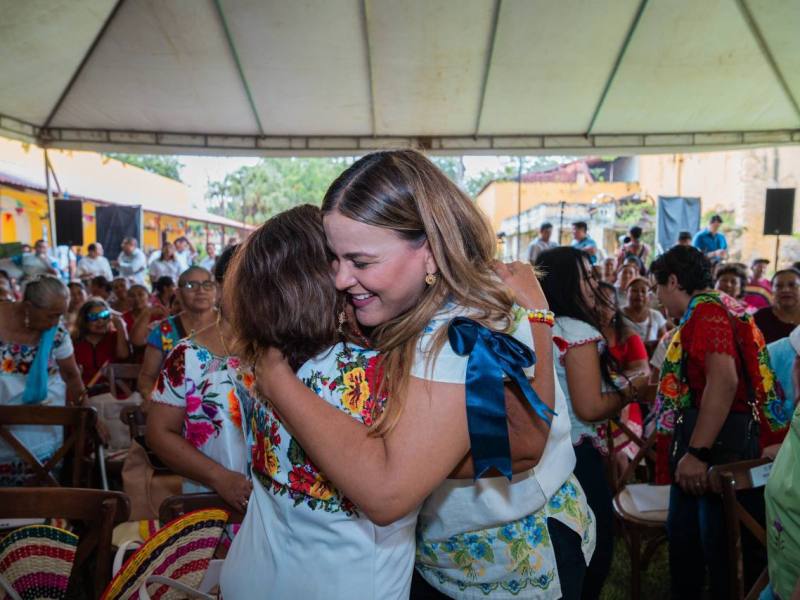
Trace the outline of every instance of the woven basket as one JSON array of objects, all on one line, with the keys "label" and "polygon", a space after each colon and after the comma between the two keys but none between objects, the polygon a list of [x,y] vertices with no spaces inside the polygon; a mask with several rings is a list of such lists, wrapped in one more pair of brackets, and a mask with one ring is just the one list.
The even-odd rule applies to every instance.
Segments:
[{"label": "woven basket", "polygon": [[[206,509],[188,513],[169,523],[147,540],[126,562],[103,593],[101,600],[127,600],[135,595],[148,577],[155,575],[164,576],[196,589],[201,582],[220,539],[229,516],[229,512],[219,509]],[[161,584],[149,584],[146,589],[151,598],[166,600],[184,598],[185,594],[175,591]]]},{"label": "woven basket", "polygon": [[[76,535],[63,529],[46,525],[32,525],[17,529],[5,536],[0,542],[0,574],[23,600],[48,599],[61,599],[65,597],[79,539]],[[0,598],[4,600],[8,597],[5,591],[0,586]]]}]

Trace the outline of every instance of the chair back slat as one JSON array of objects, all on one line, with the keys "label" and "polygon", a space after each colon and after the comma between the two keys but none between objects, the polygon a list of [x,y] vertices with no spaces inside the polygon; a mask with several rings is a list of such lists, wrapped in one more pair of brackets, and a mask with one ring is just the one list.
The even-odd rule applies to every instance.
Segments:
[{"label": "chair back slat", "polygon": [[[55,486],[60,485],[53,473],[54,468],[70,453],[72,457],[72,470],[69,483],[76,487],[82,484],[82,477],[89,447],[88,442],[95,433],[97,414],[93,407],[59,407],[37,405],[35,406],[0,406],[0,436],[33,471],[33,479],[25,484]],[[24,444],[8,427],[35,426],[63,426],[69,431],[61,445],[44,464],[35,457]]]},{"label": "chair back slat", "polygon": [[56,518],[82,522],[85,526],[80,536],[70,583],[71,594],[86,587],[81,583],[84,576],[91,578],[92,599],[98,597],[111,578],[111,562],[110,553],[112,530],[115,525],[127,521],[130,514],[130,502],[127,496],[120,492],[70,488],[0,488],[0,519]]},{"label": "chair back slat", "polygon": [[159,508],[159,519],[162,524],[168,523],[181,516],[199,510],[215,508],[220,508],[225,510],[229,513],[228,524],[238,524],[242,522],[244,515],[240,510],[230,505],[221,498],[218,494],[212,493],[201,493],[199,494],[185,494],[170,496],[162,502]]},{"label": "chair back slat", "polygon": [[757,489],[765,484],[764,478],[760,478],[757,482],[753,482],[753,472],[757,468],[770,463],[770,459],[762,458],[714,466],[708,471],[712,490],[721,493],[727,529],[729,564],[733,567],[730,571],[730,586],[732,597],[738,600],[758,596],[766,584],[762,576],[748,593],[745,589],[741,526],[743,524],[762,545],[766,547],[766,531],[737,499],[737,492]]}]

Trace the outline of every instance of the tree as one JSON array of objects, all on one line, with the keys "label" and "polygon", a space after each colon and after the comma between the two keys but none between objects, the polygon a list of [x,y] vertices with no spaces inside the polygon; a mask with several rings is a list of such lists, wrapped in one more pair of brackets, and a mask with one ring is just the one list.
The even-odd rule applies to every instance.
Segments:
[{"label": "tree", "polygon": [[114,153],[108,153],[106,156],[140,168],[146,171],[160,175],[181,182],[180,171],[184,165],[175,156]]},{"label": "tree", "polygon": [[223,180],[209,183],[207,198],[219,200],[219,204],[211,208],[212,212],[251,224],[259,224],[272,216],[299,204],[309,204],[320,205],[326,191],[335,178],[352,163],[352,158],[294,158],[264,158],[256,165],[243,167],[225,176]]}]

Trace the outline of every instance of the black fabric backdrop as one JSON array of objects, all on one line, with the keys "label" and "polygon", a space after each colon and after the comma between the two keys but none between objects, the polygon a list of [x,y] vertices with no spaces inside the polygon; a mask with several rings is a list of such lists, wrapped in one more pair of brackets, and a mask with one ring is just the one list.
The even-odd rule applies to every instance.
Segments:
[{"label": "black fabric backdrop", "polygon": [[121,250],[122,240],[127,237],[132,237],[136,238],[141,248],[141,241],[139,237],[142,215],[141,206],[97,206],[96,215],[97,241],[103,245],[105,255],[108,260],[116,260]]}]

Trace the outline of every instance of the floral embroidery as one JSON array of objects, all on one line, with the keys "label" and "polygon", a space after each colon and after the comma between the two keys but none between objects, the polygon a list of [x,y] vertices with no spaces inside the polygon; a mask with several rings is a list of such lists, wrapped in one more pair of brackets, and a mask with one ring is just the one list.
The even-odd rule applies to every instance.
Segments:
[{"label": "floral embroidery", "polygon": [[[355,505],[338,491],[310,459],[299,444],[284,429],[279,416],[271,406],[257,403],[253,409],[250,421],[252,432],[251,456],[253,472],[265,488],[278,496],[285,496],[292,500],[295,506],[303,504],[313,510],[323,510],[327,512],[343,512],[350,516],[359,516]],[[336,366],[335,378],[331,373],[313,369],[302,379],[305,385],[346,413],[367,425],[371,425],[384,404],[377,400],[372,390],[378,388],[381,374],[380,361],[374,352],[342,345],[335,348],[332,365]],[[246,371],[242,376],[244,386],[252,385],[252,375]]]},{"label": "floral embroidery", "polygon": [[240,429],[242,428],[241,413],[240,405],[235,388],[232,387],[228,392],[227,398],[228,404],[228,409],[232,422]]},{"label": "floral embroidery", "polygon": [[[593,518],[582,490],[572,475],[540,511],[499,527],[456,535],[442,542],[427,542],[421,537],[422,525],[418,526],[417,549],[417,567],[443,584],[456,587],[461,591],[475,589],[488,596],[498,588],[517,596],[523,589],[533,589],[554,592],[551,588],[557,581],[557,571],[552,544],[547,526],[547,518],[559,520],[581,536],[584,554],[594,546]],[[447,570],[458,573],[463,577],[455,578],[446,574]],[[506,571],[498,575],[497,566],[502,566]]]},{"label": "floral embroidery", "polygon": [[[23,375],[28,373],[37,353],[38,348],[38,344],[29,345],[23,344],[7,344],[0,342],[0,373],[9,374],[17,373]],[[48,363],[48,375],[51,376],[58,372],[58,366],[53,352],[65,343],[65,339],[69,337],[69,334],[62,324],[59,324],[54,338],[53,347]]]}]

